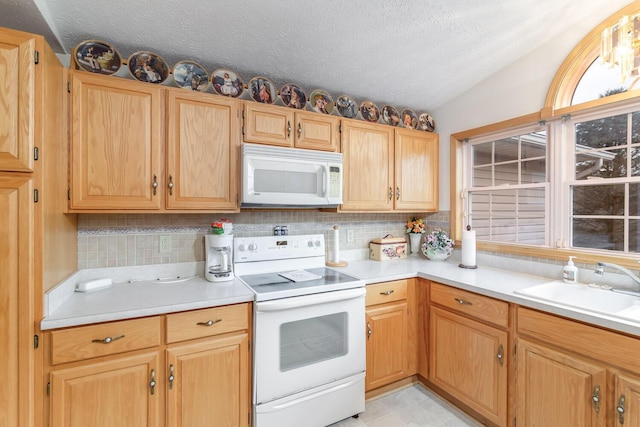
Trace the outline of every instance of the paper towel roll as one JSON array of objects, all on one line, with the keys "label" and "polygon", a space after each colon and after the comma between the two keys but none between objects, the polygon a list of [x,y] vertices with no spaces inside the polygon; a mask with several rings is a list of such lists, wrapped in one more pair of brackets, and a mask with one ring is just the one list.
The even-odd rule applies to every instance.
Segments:
[{"label": "paper towel roll", "polygon": [[340,262],[339,255],[339,227],[334,225],[333,230],[333,255],[332,260],[335,264]]},{"label": "paper towel roll", "polygon": [[462,266],[467,267],[476,267],[476,234],[475,230],[463,230],[462,233],[461,263]]}]

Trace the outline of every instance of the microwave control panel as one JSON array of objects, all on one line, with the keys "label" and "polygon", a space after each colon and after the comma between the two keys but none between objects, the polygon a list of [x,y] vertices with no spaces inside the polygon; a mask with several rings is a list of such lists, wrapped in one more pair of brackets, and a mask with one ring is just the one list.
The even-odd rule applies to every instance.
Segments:
[{"label": "microwave control panel", "polygon": [[341,170],[339,166],[329,166],[329,197],[334,198],[341,198],[341,189],[342,183],[341,174]]}]

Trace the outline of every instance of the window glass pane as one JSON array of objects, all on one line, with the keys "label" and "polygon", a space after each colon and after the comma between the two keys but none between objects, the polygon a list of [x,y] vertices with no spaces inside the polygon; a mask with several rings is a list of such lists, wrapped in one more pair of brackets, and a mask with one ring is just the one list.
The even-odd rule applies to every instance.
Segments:
[{"label": "window glass pane", "polygon": [[474,166],[479,165],[484,165],[493,163],[493,158],[492,154],[493,146],[493,142],[484,143],[473,145],[473,162]]},{"label": "window glass pane", "polygon": [[617,149],[615,150],[591,151],[583,151],[576,154],[576,179],[586,179],[590,177],[608,178],[627,177],[627,149]]},{"label": "window glass pane", "polygon": [[627,148],[616,150],[590,151],[576,153],[576,179],[586,179],[590,177],[607,178],[622,178],[627,176]]},{"label": "window glass pane", "polygon": [[630,176],[640,176],[640,148],[632,147],[631,150],[631,172]]},{"label": "window glass pane", "polygon": [[497,140],[495,143],[495,162],[502,162],[516,160],[518,159],[518,137],[504,138],[506,139]]},{"label": "window glass pane", "polygon": [[546,182],[546,162],[545,158],[540,160],[536,160],[526,161],[522,162],[521,167],[521,177],[522,183],[537,183]]},{"label": "window glass pane", "polygon": [[546,139],[544,144],[532,143],[522,141],[521,150],[522,155],[521,156],[523,159],[535,157],[546,157]]},{"label": "window glass pane", "polygon": [[640,184],[629,184],[629,216],[640,216]]},{"label": "window glass pane", "polygon": [[602,219],[586,219],[582,218],[573,220],[573,246],[585,248],[624,251],[624,220]]},{"label": "window glass pane", "polygon": [[629,252],[640,252],[640,220],[632,219],[634,220],[629,220]]},{"label": "window glass pane", "polygon": [[617,93],[626,91],[627,87],[631,90],[635,88],[629,85],[633,84],[633,78],[623,83],[620,82],[620,71],[619,66],[611,67],[606,64],[605,65],[599,56],[586,71],[581,78],[576,87],[571,104],[573,105],[597,99]]},{"label": "window glass pane", "polygon": [[509,163],[507,164],[501,164],[495,166],[495,185],[512,184],[518,184],[518,163]]},{"label": "window glass pane", "polygon": [[623,145],[627,144],[627,113],[622,115],[612,116],[579,123],[575,124],[576,144],[576,151],[584,149],[595,148],[602,148]]},{"label": "window glass pane", "polygon": [[493,185],[492,174],[492,166],[486,166],[484,167],[475,167],[473,177],[473,187],[484,187]]},{"label": "window glass pane", "polygon": [[639,143],[640,141],[640,112],[638,111],[637,111],[632,113],[632,131],[631,142],[634,143]]},{"label": "window glass pane", "polygon": [[522,189],[518,191],[518,214],[519,220],[517,241],[521,243],[542,245],[545,244],[546,237],[545,233],[546,229],[545,194],[545,189]]},{"label": "window glass pane", "polygon": [[617,185],[573,186],[573,215],[624,215],[624,183]]}]

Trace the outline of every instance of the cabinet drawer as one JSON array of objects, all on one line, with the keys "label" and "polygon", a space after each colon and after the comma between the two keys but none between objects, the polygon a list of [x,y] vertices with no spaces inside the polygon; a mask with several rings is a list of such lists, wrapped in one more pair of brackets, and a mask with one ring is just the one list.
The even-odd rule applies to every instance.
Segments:
[{"label": "cabinet drawer", "polygon": [[430,292],[431,302],[438,304],[456,312],[465,314],[484,321],[506,328],[508,325],[508,303],[474,293],[432,282]]},{"label": "cabinet drawer", "polygon": [[400,280],[396,281],[392,281],[369,285],[366,286],[366,304],[367,306],[402,300],[406,299],[407,295],[407,280]]},{"label": "cabinet drawer", "polygon": [[242,330],[248,329],[249,319],[249,304],[239,304],[168,315],[166,324],[167,332],[167,343],[170,343],[193,339]]},{"label": "cabinet drawer", "polygon": [[52,364],[54,365],[104,356],[161,345],[161,317],[146,318],[122,321],[79,327],[51,332],[52,354]]}]

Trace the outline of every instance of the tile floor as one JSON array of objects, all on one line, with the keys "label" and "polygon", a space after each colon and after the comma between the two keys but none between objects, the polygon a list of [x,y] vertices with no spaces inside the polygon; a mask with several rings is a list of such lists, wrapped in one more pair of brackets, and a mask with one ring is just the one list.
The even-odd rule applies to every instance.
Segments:
[{"label": "tile floor", "polygon": [[367,401],[364,413],[360,414],[359,418],[350,418],[331,425],[330,427],[475,427],[481,425],[430,391],[417,384],[396,391]]}]

